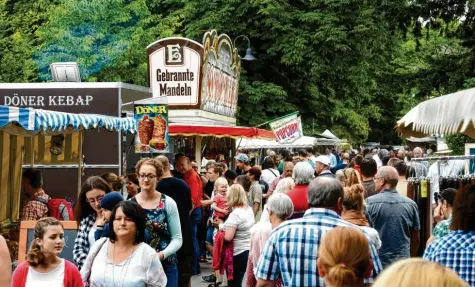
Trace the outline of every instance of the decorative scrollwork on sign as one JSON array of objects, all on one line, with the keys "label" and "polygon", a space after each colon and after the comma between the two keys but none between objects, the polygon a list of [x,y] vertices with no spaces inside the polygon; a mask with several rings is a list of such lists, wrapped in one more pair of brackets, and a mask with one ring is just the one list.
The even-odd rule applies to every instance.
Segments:
[{"label": "decorative scrollwork on sign", "polygon": [[218,35],[217,30],[212,30],[205,33],[203,40],[204,52],[204,57],[202,69],[201,102],[201,109],[207,111],[230,117],[235,117],[237,108],[238,92],[241,59],[229,36],[225,34]]}]

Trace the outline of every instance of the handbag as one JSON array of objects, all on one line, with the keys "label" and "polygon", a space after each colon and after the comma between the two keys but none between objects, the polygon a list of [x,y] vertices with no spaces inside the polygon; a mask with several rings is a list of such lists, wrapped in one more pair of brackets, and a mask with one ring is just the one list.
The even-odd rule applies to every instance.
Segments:
[{"label": "handbag", "polygon": [[102,249],[104,245],[108,240],[109,239],[105,239],[97,249],[97,251],[91,254],[90,265],[91,266],[88,266],[89,269],[86,274],[86,278],[84,281],[85,287],[91,286],[90,285],[90,281],[91,271],[94,261],[98,254]]}]

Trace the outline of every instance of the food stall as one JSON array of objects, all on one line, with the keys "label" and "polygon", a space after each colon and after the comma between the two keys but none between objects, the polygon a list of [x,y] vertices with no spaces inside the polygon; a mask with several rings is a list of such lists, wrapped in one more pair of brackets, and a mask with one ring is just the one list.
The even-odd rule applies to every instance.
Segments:
[{"label": "food stall", "polygon": [[[77,198],[83,176],[84,166],[83,148],[85,141],[85,131],[99,130],[120,133],[135,132],[135,121],[131,119],[92,114],[77,114],[27,108],[21,108],[6,106],[0,106],[0,151],[2,162],[0,166],[0,213],[0,232],[6,237],[11,253],[12,259],[17,259],[19,218],[21,199],[21,183],[22,169],[25,165],[34,167],[37,162],[43,163],[47,160],[52,163],[61,165],[75,163],[77,180],[68,183],[69,187],[75,190],[74,199]],[[49,186],[56,186],[61,180],[59,173],[55,179],[45,180],[44,187],[49,195]],[[55,195],[55,197],[65,198],[65,194]],[[97,144],[96,149],[106,148]]]},{"label": "food stall", "polygon": [[[214,29],[205,33],[202,44],[190,39],[179,37],[163,38],[147,46],[147,52],[149,72],[149,84],[153,97],[145,100],[137,100],[132,103],[123,103],[122,109],[129,117],[134,115],[133,105],[150,104],[161,99],[165,98],[168,106],[168,131],[171,138],[169,156],[173,163],[173,153],[183,152],[200,165],[203,156],[209,159],[215,159],[219,154],[224,155],[228,164],[233,163],[232,156],[234,152],[236,138],[253,138],[274,139],[274,135],[268,131],[251,127],[240,127],[236,125],[236,118],[241,59],[230,37],[224,34],[218,34]],[[132,170],[134,164],[141,157],[148,154],[127,152],[127,170]],[[129,137],[128,142],[135,141]]]},{"label": "food stall", "polygon": [[[0,83],[0,105],[10,106],[22,108],[29,108],[68,113],[81,114],[95,114],[121,118],[122,116],[121,104],[151,97],[151,88],[117,82],[49,82],[47,83]],[[123,141],[123,133],[112,133],[103,129],[85,130],[82,135],[83,145],[82,152],[84,159],[84,171],[85,177],[111,172],[122,175],[125,169],[122,161],[124,150],[127,148]],[[56,157],[42,147],[49,144],[50,138],[39,136],[34,143],[41,150],[36,152],[34,160],[35,167],[42,171],[48,194],[54,197],[62,197],[67,196],[73,198],[77,196],[76,184],[78,180],[77,173],[77,150],[65,149],[64,153]],[[79,134],[65,135],[65,142],[79,142]],[[50,119],[51,112],[44,116]],[[30,158],[31,154],[26,154],[26,158]],[[56,184],[48,184],[52,181]]]}]

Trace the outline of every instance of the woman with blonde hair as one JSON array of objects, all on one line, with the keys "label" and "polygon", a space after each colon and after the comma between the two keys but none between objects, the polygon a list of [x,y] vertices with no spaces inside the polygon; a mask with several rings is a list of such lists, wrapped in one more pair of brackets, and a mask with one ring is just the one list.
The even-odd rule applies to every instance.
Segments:
[{"label": "woman with blonde hair", "polygon": [[[250,241],[250,228],[255,224],[253,209],[248,205],[248,201],[246,193],[241,185],[237,184],[233,184],[229,189],[227,193],[227,201],[228,207],[232,210],[225,222],[218,218],[215,219],[214,223],[218,225],[220,231],[224,229],[224,241],[229,242],[233,241],[233,279],[228,281],[228,287],[241,286],[244,276],[249,255]],[[216,237],[215,248],[219,247],[218,240],[218,234]]]},{"label": "woman with blonde hair", "polygon": [[358,226],[367,233],[367,234],[377,249],[381,247],[382,243],[378,233],[375,229],[371,228],[369,223],[364,213],[364,187],[360,184],[356,184],[352,186],[344,188],[344,196],[342,204],[343,209],[341,215],[342,219]]},{"label": "woman with blonde hair", "polygon": [[115,174],[110,172],[108,173],[102,174],[101,177],[103,179],[110,185],[112,191],[121,191],[123,187],[126,183],[127,182],[124,177],[120,176],[118,176]]},{"label": "woman with blonde hair", "polygon": [[319,249],[317,263],[319,277],[325,280],[326,286],[333,287],[341,287],[345,286],[360,287],[365,286],[364,280],[370,277],[373,268],[368,241],[362,231],[352,227],[336,227],[325,234],[322,238]]},{"label": "woman with blonde hair", "polygon": [[356,169],[352,168],[345,168],[347,169],[339,170],[336,175],[336,178],[339,179],[343,186],[344,187],[350,187],[356,184],[361,184],[361,178],[360,174]]},{"label": "woman with blonde hair", "polygon": [[64,246],[64,230],[62,224],[57,219],[50,217],[40,219],[36,224],[34,231],[34,239],[28,252],[26,261],[19,265],[15,270],[12,280],[12,287],[27,287],[34,286],[43,287],[47,286],[52,287],[60,286],[67,287],[77,287],[84,286],[81,276],[77,267],[72,263],[65,259],[59,258]]},{"label": "woman with blonde hair", "polygon": [[428,286],[447,287],[468,287],[469,285],[464,281],[452,270],[437,263],[418,258],[407,259],[401,260],[389,266],[377,279],[373,285],[373,287],[424,287]]}]

